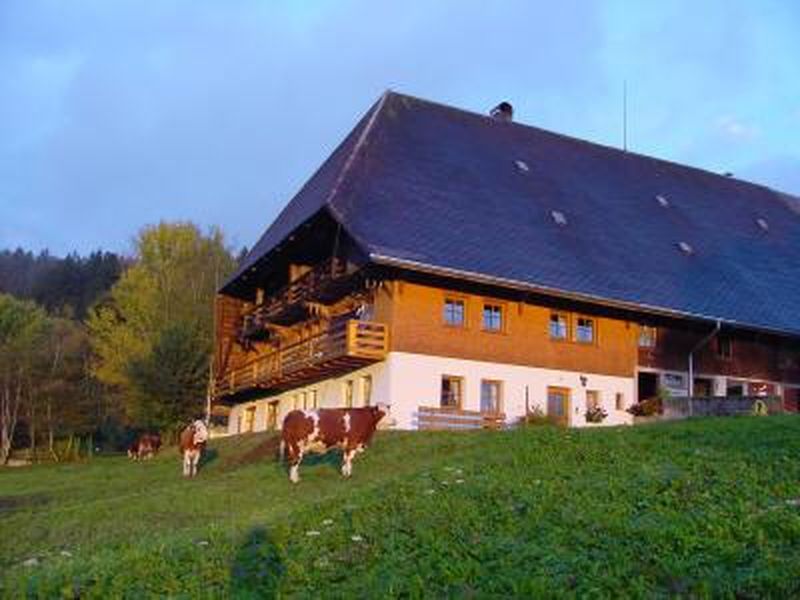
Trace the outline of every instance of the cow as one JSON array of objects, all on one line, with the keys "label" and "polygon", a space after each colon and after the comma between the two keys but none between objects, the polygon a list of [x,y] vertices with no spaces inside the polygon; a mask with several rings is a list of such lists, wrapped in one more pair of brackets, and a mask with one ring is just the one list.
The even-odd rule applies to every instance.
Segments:
[{"label": "cow", "polygon": [[131,445],[128,450],[128,456],[133,460],[139,460],[152,458],[160,450],[161,444],[161,436],[157,433],[152,434],[145,433],[138,436]]},{"label": "cow", "polygon": [[181,455],[183,459],[183,475],[186,477],[194,477],[197,473],[199,461],[209,436],[208,430],[203,420],[197,419],[185,428],[181,433],[179,444]]},{"label": "cow", "polygon": [[287,455],[289,467],[289,478],[292,483],[299,483],[299,466],[306,453],[324,453],[333,449],[341,449],[343,453],[341,472],[344,477],[350,477],[352,472],[352,461],[356,454],[364,451],[371,440],[378,424],[384,416],[389,415],[389,407],[384,405],[359,408],[337,409],[293,410],[283,420],[280,449],[281,455]]}]

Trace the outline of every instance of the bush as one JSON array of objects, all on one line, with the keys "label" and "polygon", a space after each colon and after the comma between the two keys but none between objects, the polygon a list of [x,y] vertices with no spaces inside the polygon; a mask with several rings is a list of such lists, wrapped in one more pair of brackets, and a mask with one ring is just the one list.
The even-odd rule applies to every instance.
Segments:
[{"label": "bush", "polygon": [[659,397],[652,397],[635,404],[628,408],[627,412],[635,416],[643,416],[645,417],[659,415],[663,414],[663,400]]},{"label": "bush", "polygon": [[534,406],[533,409],[526,410],[526,415],[520,419],[519,424],[524,425],[536,426],[537,425],[551,425],[555,423],[554,417],[545,414],[543,410],[538,406]]}]

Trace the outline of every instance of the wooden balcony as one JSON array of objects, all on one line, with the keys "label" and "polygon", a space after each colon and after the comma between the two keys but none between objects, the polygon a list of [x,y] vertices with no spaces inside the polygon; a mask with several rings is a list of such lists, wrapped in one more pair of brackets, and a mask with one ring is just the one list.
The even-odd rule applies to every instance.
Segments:
[{"label": "wooden balcony", "polygon": [[333,258],[320,264],[266,299],[252,310],[245,318],[252,322],[288,325],[304,319],[308,316],[305,303],[311,301],[325,304],[339,297],[346,292],[356,269],[345,261]]},{"label": "wooden balcony", "polygon": [[343,374],[384,359],[388,351],[388,329],[386,324],[355,320],[347,320],[333,326],[324,332],[257,358],[239,367],[222,374],[215,382],[214,397],[219,399],[244,392],[270,389],[278,391],[295,387]]}]

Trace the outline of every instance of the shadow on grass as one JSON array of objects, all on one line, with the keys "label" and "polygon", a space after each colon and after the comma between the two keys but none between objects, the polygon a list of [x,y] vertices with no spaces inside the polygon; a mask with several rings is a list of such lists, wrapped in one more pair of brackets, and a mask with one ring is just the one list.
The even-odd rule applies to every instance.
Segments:
[{"label": "shadow on grass", "polygon": [[285,568],[278,549],[265,528],[257,527],[250,531],[242,545],[238,549],[234,557],[230,572],[230,596],[236,598],[276,598],[278,594],[279,584],[285,573]]},{"label": "shadow on grass", "polygon": [[200,460],[198,464],[198,470],[203,469],[217,460],[219,456],[219,451],[215,448],[207,448],[202,452]]}]

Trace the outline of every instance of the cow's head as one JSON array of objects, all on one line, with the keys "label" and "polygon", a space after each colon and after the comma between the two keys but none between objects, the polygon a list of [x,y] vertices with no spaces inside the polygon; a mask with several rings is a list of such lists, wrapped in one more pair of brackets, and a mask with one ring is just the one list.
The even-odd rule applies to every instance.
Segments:
[{"label": "cow's head", "polygon": [[389,427],[395,424],[395,420],[391,416],[391,405],[384,403],[379,403],[376,405],[371,407],[374,421],[376,425],[380,424],[386,427]]},{"label": "cow's head", "polygon": [[208,430],[205,424],[202,420],[198,419],[192,424],[193,434],[193,442],[196,446],[204,443],[208,440],[209,434]]}]

